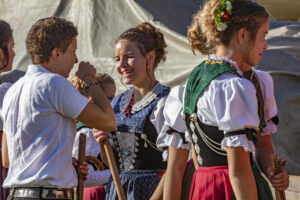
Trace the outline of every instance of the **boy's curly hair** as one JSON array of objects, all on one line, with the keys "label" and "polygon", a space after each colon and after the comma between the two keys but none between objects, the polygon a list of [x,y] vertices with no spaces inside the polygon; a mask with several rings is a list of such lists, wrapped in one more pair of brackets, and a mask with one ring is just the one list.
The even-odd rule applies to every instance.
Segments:
[{"label": "boy's curly hair", "polygon": [[50,17],[48,18],[44,18],[37,21],[31,28],[27,36],[26,40],[26,44],[27,52],[30,54],[33,64],[38,64],[50,62],[49,61],[53,48],[58,48],[64,52],[65,52],[67,48],[72,41],[72,39],[78,35],[77,29],[72,22],[66,20],[66,19],[54,17]]}]

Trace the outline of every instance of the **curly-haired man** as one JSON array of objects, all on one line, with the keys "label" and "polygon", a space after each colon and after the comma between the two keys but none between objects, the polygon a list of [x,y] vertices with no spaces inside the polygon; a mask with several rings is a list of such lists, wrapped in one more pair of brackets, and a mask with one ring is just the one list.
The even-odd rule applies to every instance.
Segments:
[{"label": "curly-haired man", "polygon": [[92,127],[105,131],[114,130],[116,125],[114,115],[109,101],[96,83],[95,70],[93,66],[86,62],[80,62],[77,76],[87,83],[87,90],[93,99],[93,103],[79,93],[67,79],[72,68],[78,61],[76,56],[77,42],[77,28],[70,22],[64,19],[53,17],[38,20],[31,28],[27,36],[26,43],[27,50],[30,55],[33,64],[29,66],[25,76],[11,86],[4,98],[2,115],[4,120],[4,127],[7,137],[10,166],[8,175],[3,186],[11,188],[9,199],[53,199],[57,198],[72,199],[72,190],[77,184],[76,172],[72,164],[72,149],[76,131],[75,118]]}]

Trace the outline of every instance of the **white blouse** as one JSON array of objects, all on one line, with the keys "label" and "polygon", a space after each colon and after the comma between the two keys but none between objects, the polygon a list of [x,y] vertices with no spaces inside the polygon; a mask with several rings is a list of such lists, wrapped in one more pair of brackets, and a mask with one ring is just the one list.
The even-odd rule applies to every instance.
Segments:
[{"label": "white blouse", "polygon": [[183,95],[185,87],[186,86],[176,86],[171,90],[169,95],[166,101],[165,107],[163,113],[165,120],[165,125],[161,132],[160,133],[158,139],[156,140],[160,142],[158,147],[162,148],[170,146],[177,149],[180,148],[189,150],[191,149],[191,145],[189,142],[185,144],[184,145],[183,140],[179,133],[174,132],[171,134],[167,134],[166,132],[170,128],[171,128],[181,133],[185,133],[185,137],[187,135],[185,123],[183,119]]},{"label": "white blouse", "polygon": [[[197,116],[202,123],[213,126],[216,126],[225,133],[239,130],[243,130],[246,128],[253,128],[258,129],[259,126],[258,105],[256,97],[256,90],[253,84],[248,80],[229,73],[225,73],[213,80],[200,97],[197,103]],[[264,106],[266,126],[261,134],[263,136],[275,133],[277,130],[277,126],[270,120],[277,115],[277,108],[274,95],[274,89],[272,77],[267,73],[256,69],[255,71],[259,79],[264,101]],[[166,120],[170,124],[177,120],[176,126],[181,124],[181,130],[185,127],[183,123],[178,121],[182,120],[181,113],[177,115],[174,113],[177,108],[183,106],[175,106],[174,99],[184,96],[178,88],[184,88],[181,86],[172,90],[167,100],[164,112]],[[255,147],[252,141],[249,141],[245,135],[237,135],[235,136],[225,137],[220,144],[224,150],[228,147],[243,147],[245,151],[254,151]],[[186,148],[186,146],[178,145],[183,143],[177,133],[172,135],[164,136],[164,143],[175,148]],[[220,58],[210,54],[210,59],[223,60],[232,64],[236,68],[238,73],[242,76],[242,73],[235,62],[225,57]],[[191,143],[191,138],[186,134],[186,139]],[[180,130],[177,128],[172,127],[176,130]],[[177,101],[178,105],[181,101]],[[168,118],[172,118],[172,120],[168,120]],[[168,105],[170,101],[170,106]]]}]

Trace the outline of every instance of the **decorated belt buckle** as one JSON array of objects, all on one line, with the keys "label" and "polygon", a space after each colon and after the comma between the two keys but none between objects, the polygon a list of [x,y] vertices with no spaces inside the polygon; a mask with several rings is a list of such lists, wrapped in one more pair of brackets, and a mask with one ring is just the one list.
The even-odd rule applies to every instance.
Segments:
[{"label": "decorated belt buckle", "polygon": [[197,117],[196,113],[192,113],[190,116],[190,120],[196,122],[197,121]]}]

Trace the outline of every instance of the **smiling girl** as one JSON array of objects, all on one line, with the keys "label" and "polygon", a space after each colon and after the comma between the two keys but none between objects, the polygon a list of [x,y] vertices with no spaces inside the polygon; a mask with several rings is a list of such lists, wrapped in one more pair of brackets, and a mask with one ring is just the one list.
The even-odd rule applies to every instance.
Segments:
[{"label": "smiling girl", "polygon": [[[169,93],[169,88],[160,84],[155,78],[154,71],[160,62],[166,60],[166,46],[163,35],[161,32],[150,24],[145,22],[134,28],[129,29],[120,35],[115,44],[115,49],[116,69],[122,78],[122,82],[127,85],[131,85],[130,89],[120,94],[113,99],[112,104],[116,116],[117,124],[117,130],[109,135],[113,140],[117,158],[117,163],[121,171],[120,176],[121,180],[127,199],[149,199],[156,187],[160,179],[160,173],[166,168],[166,164],[162,159],[162,150],[156,147],[158,134],[164,125],[164,119],[162,113],[166,98]],[[106,199],[117,199],[115,187],[111,179],[107,187],[107,192]]]}]

